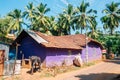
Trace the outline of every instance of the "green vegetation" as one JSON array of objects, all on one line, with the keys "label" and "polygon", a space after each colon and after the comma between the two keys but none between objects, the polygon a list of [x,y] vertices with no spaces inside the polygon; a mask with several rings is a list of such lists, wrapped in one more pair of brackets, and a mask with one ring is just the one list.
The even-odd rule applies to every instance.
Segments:
[{"label": "green vegetation", "polygon": [[6,17],[4,18],[0,18],[0,42],[9,43],[11,43],[13,40],[6,37],[7,33],[8,33],[7,30],[9,26],[8,22],[9,23],[10,22],[10,18]]},{"label": "green vegetation", "polygon": [[[86,34],[86,36],[88,36],[99,41],[102,45],[103,43],[104,48],[108,50],[108,53],[112,52],[118,54],[120,53],[120,45],[119,47],[120,41],[120,35],[119,31],[116,31],[115,33],[115,29],[119,27],[120,23],[120,6],[119,8],[120,3],[117,3],[113,2],[110,4],[106,4],[106,8],[102,11],[104,16],[100,18],[100,19],[103,24],[104,33],[98,29],[97,25],[98,23],[96,20],[97,14],[97,10],[90,9],[90,5],[87,1],[86,3],[84,0],[79,5],[75,7],[71,4],[67,4],[69,5],[60,13],[56,16],[47,16],[48,13],[49,15],[50,10],[51,9],[47,7],[47,4],[39,3],[39,4],[35,6],[33,2],[28,3],[25,8],[25,11],[23,12],[20,10],[16,9],[8,13],[5,17],[1,17],[0,20],[0,40],[5,42],[9,42],[10,41],[6,39],[6,35],[10,33],[17,35],[22,31],[23,27],[23,25],[28,27],[28,29],[41,32],[50,35],[57,35],[55,36],[67,35],[71,34],[71,29],[72,29],[77,32],[75,33],[77,34],[85,32]],[[102,29],[102,26],[101,27]]]},{"label": "green vegetation", "polygon": [[107,35],[103,35],[99,37],[98,41],[99,41],[103,44],[104,48],[108,49],[107,50],[107,54],[108,53],[120,54],[120,44],[119,46],[120,42],[120,35],[113,35],[111,36]]},{"label": "green vegetation", "polygon": [[21,10],[15,9],[15,10],[9,13],[8,14],[8,18],[9,16],[11,20],[10,20],[8,29],[7,30],[8,34],[10,31],[17,31],[19,33],[21,31],[23,20],[22,19],[22,15]]},{"label": "green vegetation", "polygon": [[101,18],[101,21],[104,23],[103,26],[104,29],[110,29],[110,34],[113,35],[113,32],[115,28],[119,26],[120,22],[119,24],[120,20],[120,8],[117,7],[120,5],[120,3],[116,3],[112,2],[111,4],[107,4],[106,7],[107,8],[102,11],[107,14]]}]

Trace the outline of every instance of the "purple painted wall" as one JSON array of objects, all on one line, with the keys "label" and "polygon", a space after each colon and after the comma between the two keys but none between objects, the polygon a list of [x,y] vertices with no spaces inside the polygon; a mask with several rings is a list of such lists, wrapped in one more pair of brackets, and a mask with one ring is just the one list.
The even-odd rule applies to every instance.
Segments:
[{"label": "purple painted wall", "polygon": [[[99,60],[100,60],[102,56],[102,53],[100,48],[99,45],[98,45],[94,43],[90,42],[89,44],[88,42],[88,59],[89,63],[90,61]],[[83,62],[86,62],[86,47],[84,47],[84,48],[81,53],[82,53],[81,57],[82,57]]]},{"label": "purple painted wall", "polygon": [[20,52],[21,50],[24,55],[24,58],[29,58],[29,56],[35,56],[33,55],[40,56],[42,61],[44,61],[46,56],[46,49],[39,44],[33,39],[29,36],[25,37],[24,40],[23,38],[21,42],[18,50],[19,50],[18,53],[19,51],[18,58],[21,59],[22,55],[21,56]]},{"label": "purple painted wall", "polygon": [[73,64],[73,60],[75,57],[80,51],[73,50],[59,49],[47,49],[47,53],[46,62],[46,66],[49,67],[57,65],[57,66],[61,66],[64,61],[66,61],[66,65],[72,65]]},{"label": "purple painted wall", "polygon": [[[46,66],[49,67],[56,65],[61,66],[64,60],[66,60],[67,65],[72,65],[73,63],[73,61],[75,57],[78,53],[81,53],[81,57],[84,63],[85,61],[86,63],[86,48],[84,48],[84,49],[80,51],[81,50],[71,50],[71,55],[69,51],[70,50],[60,49],[47,49],[47,50],[46,54],[47,52],[46,56],[47,54],[46,61]],[[96,44],[91,42],[91,43],[88,44],[88,62],[96,60],[100,60],[102,55],[101,52],[101,50],[98,44],[97,46]]]}]

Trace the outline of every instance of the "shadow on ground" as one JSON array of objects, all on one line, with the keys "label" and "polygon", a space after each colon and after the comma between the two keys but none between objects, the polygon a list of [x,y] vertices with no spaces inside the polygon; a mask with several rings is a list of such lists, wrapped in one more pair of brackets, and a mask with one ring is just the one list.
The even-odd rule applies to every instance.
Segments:
[{"label": "shadow on ground", "polygon": [[92,74],[84,75],[80,75],[74,76],[80,79],[78,80],[120,80],[120,75],[119,74],[107,73],[101,73],[97,74]]},{"label": "shadow on ground", "polygon": [[[33,71],[33,73],[38,72],[40,72],[38,68],[35,68]],[[31,70],[29,70],[25,73],[31,74]]]},{"label": "shadow on ground", "polygon": [[[80,79],[78,80],[120,80],[120,74],[108,73],[99,73],[97,74],[92,74],[84,75],[80,75],[74,76]],[[105,60],[105,62],[113,63],[118,64],[120,64],[120,57],[118,58],[117,58],[110,60]]]}]

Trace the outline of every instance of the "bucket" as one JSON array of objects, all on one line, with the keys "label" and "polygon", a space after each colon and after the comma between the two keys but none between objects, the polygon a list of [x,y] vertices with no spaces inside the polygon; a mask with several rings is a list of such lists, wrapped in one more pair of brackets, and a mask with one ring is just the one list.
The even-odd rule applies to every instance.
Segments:
[{"label": "bucket", "polygon": [[16,60],[15,70],[15,74],[20,74],[21,70],[21,60]]}]

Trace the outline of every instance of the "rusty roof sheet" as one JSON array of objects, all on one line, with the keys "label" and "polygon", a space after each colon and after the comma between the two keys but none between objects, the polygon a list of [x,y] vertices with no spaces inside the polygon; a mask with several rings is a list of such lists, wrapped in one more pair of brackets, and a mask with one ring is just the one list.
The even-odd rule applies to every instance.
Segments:
[{"label": "rusty roof sheet", "polygon": [[[85,35],[81,34],[73,35],[59,36],[49,36],[39,32],[34,32],[37,34],[48,42],[49,43],[43,42],[41,43],[43,46],[51,48],[59,48],[72,49],[82,49],[82,46],[85,46],[86,41],[85,40]],[[92,39],[88,38],[87,43],[91,41],[90,40]]]},{"label": "rusty roof sheet", "polygon": [[[18,42],[22,41],[18,39],[22,39],[23,38],[27,35],[24,34],[26,33],[30,36],[36,41],[40,44],[42,44],[44,47],[49,48],[53,48],[68,49],[75,49],[79,50],[84,48],[82,47],[86,45],[86,36],[82,34],[71,35],[59,36],[51,36],[44,34],[40,32],[30,31],[25,31],[23,30],[19,36],[18,36],[14,42],[14,43],[18,40]],[[91,41],[96,43],[100,45],[101,49],[102,47],[102,45],[98,42],[93,39],[92,39],[88,37],[87,38],[87,43],[91,42]]]}]

